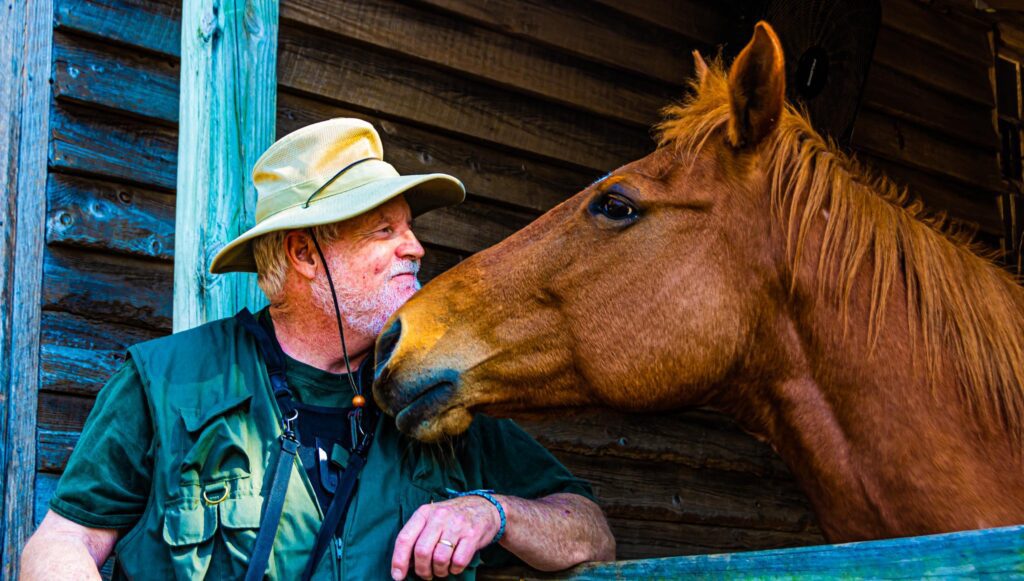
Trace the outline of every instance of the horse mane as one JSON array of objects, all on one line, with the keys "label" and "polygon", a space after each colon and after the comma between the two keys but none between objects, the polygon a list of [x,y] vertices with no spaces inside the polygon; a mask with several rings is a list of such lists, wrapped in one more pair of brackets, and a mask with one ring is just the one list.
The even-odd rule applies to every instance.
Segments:
[{"label": "horse mane", "polygon": [[[868,335],[872,354],[884,324],[884,315],[894,284],[905,283],[909,334],[916,351],[918,337],[923,344],[928,375],[934,383],[944,349],[952,356],[962,401],[981,420],[995,420],[1007,428],[1019,443],[1024,421],[1024,289],[1013,276],[993,263],[994,256],[971,242],[974,232],[948,220],[944,214],[926,214],[923,204],[886,178],[874,175],[813,129],[805,114],[788,103],[776,130],[762,143],[770,183],[772,215],[786,232],[786,254],[793,284],[814,219],[826,211],[827,221],[817,261],[817,299],[832,300],[840,310],[845,329],[848,322],[847,307],[857,274],[863,268],[871,268]],[[664,121],[658,126],[660,146],[674,146],[683,158],[693,159],[713,135],[723,135],[730,116],[727,75],[720,58],[714,61],[702,78],[692,82],[693,92],[682,104],[666,107]],[[830,289],[826,281],[837,281]]]}]

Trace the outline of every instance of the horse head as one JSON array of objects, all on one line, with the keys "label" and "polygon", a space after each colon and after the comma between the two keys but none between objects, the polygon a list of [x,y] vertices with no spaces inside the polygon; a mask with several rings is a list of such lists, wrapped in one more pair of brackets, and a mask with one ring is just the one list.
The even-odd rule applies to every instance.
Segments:
[{"label": "horse head", "polygon": [[784,60],[780,43],[769,25],[761,23],[726,75],[714,71],[695,53],[697,76],[689,102],[677,110],[687,115],[663,123],[661,145],[651,154],[607,175],[499,244],[473,256],[425,286],[390,320],[378,342],[379,363],[375,394],[383,409],[396,416],[399,428],[424,440],[464,431],[476,410],[499,415],[556,408],[603,406],[636,411],[654,411],[711,403],[725,386],[742,386],[777,370],[768,369],[777,358],[755,347],[777,319],[778,302],[786,294],[781,273],[783,244],[766,243],[765,236],[781,237],[769,227],[770,200],[766,194],[771,177],[763,169],[764,144],[785,114]]}]

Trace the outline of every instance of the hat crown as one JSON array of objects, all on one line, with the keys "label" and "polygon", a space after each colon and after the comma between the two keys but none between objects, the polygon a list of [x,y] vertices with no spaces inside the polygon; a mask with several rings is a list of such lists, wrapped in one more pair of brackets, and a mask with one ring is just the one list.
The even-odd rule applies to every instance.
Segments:
[{"label": "hat crown", "polygon": [[314,190],[335,176],[338,171],[357,161],[369,158],[383,160],[383,150],[379,135],[369,123],[358,119],[336,118],[306,126],[283,137],[272,145],[257,161],[253,169],[252,178],[260,200],[282,191],[295,189],[308,192],[308,186],[315,185]]}]

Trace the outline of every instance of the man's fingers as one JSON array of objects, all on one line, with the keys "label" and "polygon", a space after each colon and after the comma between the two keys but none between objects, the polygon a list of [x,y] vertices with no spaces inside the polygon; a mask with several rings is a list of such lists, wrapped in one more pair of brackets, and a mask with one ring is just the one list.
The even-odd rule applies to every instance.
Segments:
[{"label": "man's fingers", "polygon": [[416,511],[399,533],[396,540],[392,561],[392,577],[397,581],[403,580],[407,576],[411,556],[415,545],[427,521],[425,511],[422,507]]},{"label": "man's fingers", "polygon": [[471,539],[464,539],[456,545],[454,553],[451,559],[450,572],[457,575],[463,572],[469,564],[476,552],[476,543]]},{"label": "man's fingers", "polygon": [[[450,565],[454,550],[454,545],[459,539],[450,540],[443,537],[439,540],[434,549],[432,562],[433,574],[437,577],[447,577],[449,573]],[[451,546],[441,541],[447,541],[453,545]]]},{"label": "man's fingers", "polygon": [[431,579],[433,570],[432,564],[434,549],[440,539],[443,528],[443,520],[438,518],[435,511],[428,520],[413,548],[414,568],[416,574],[425,579]]}]

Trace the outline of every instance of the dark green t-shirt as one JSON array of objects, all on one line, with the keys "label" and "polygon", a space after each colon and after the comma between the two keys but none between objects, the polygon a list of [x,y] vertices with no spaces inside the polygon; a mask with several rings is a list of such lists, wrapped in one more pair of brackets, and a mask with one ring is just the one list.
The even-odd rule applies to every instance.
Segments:
[{"label": "dark green t-shirt", "polygon": [[[101,391],[49,506],[56,513],[82,525],[97,528],[125,529],[134,526],[146,509],[153,463],[153,432],[144,388],[136,365],[129,359],[111,378]],[[574,477],[548,452],[511,421],[474,422],[476,449],[464,448],[456,454],[463,466],[479,473],[486,487],[503,494],[532,498],[559,492],[575,493],[593,499],[589,484]],[[342,407],[349,405],[352,394],[346,376],[326,372],[288,358],[287,380],[298,401],[313,405]],[[381,559],[390,560],[389,546],[382,545]],[[506,559],[499,554],[487,561],[494,566]],[[383,416],[387,429],[393,429],[393,419]],[[400,507],[384,507],[399,516]],[[383,499],[391,496],[380,491],[374,494]]]}]

